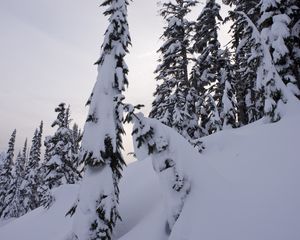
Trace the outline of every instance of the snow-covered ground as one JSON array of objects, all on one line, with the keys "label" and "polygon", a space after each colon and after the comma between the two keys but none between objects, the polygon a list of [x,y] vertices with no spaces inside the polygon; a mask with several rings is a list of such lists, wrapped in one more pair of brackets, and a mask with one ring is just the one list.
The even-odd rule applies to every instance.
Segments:
[{"label": "snow-covered ground", "polygon": [[[169,134],[173,142],[183,143],[177,147],[188,160],[184,169],[191,183],[191,191],[186,200],[180,216],[173,228],[171,235],[167,236],[165,208],[158,178],[152,167],[152,162],[150,158],[130,164],[124,172],[120,187],[120,212],[124,221],[118,223],[116,230],[116,239],[125,240],[197,240],[202,239],[211,240],[300,240],[300,159],[299,155],[300,114],[296,113],[287,116],[279,122],[272,124],[265,124],[261,121],[255,123],[239,129],[223,131],[203,139],[206,149],[200,156],[188,147],[182,148],[185,140],[169,130]],[[69,185],[58,188],[55,193],[56,202],[48,211],[40,208],[20,218],[9,222],[0,224],[0,240],[61,240],[65,238],[71,229],[72,219],[64,216],[76,198],[78,187]]]}]

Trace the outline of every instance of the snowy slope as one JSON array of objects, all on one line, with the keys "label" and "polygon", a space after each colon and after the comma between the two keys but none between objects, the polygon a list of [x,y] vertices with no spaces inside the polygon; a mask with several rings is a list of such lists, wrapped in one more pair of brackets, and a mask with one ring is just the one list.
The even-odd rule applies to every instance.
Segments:
[{"label": "snowy slope", "polygon": [[[67,185],[57,188],[54,193],[56,201],[49,210],[44,210],[43,208],[39,208],[18,219],[12,220],[9,222],[0,223],[0,240],[61,240],[65,238],[71,230],[72,224],[70,217],[65,217],[65,215],[75,201],[79,187],[78,185]],[[151,211],[160,202],[159,195],[160,196],[158,182],[152,167],[151,161],[145,161],[143,162],[136,162],[131,164],[126,169],[120,184],[120,203],[121,201],[120,211],[123,219],[123,223],[119,223],[116,235],[122,235],[126,233]]]},{"label": "snowy slope", "polygon": [[[300,114],[290,114],[278,123],[270,124],[265,124],[261,121],[239,129],[231,130],[226,130],[205,138],[206,151],[200,155],[187,145],[184,139],[167,127],[163,127],[164,131],[168,133],[171,143],[176,145],[182,156],[186,156],[187,163],[184,167],[184,172],[189,176],[191,183],[191,191],[186,201],[180,217],[174,226],[171,235],[167,236],[165,229],[166,218],[164,205],[159,187],[158,179],[153,170],[151,158],[128,165],[121,182],[120,209],[123,221],[117,225],[116,234],[116,239],[127,240],[141,239],[146,240],[201,240],[300,240],[300,171],[299,142],[300,130],[299,126]],[[71,228],[71,219],[63,216],[76,197],[77,186],[64,186],[56,190],[57,201],[49,211],[38,209],[20,218],[0,227],[0,240],[62,240]]]}]

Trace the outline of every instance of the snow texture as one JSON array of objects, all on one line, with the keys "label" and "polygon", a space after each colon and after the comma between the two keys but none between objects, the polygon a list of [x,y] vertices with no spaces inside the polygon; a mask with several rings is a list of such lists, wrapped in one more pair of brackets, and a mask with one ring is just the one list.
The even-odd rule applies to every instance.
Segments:
[{"label": "snow texture", "polygon": [[[116,225],[115,239],[126,240],[142,239],[147,240],[180,240],[184,239],[195,240],[201,239],[212,240],[228,239],[233,240],[267,240],[300,239],[300,185],[298,147],[300,112],[299,107],[294,109],[284,118],[280,121],[272,124],[265,124],[262,120],[241,128],[224,130],[203,139],[207,147],[205,151],[200,155],[187,144],[183,138],[169,128],[158,126],[168,138],[171,147],[169,153],[176,157],[180,157],[184,162],[181,167],[188,176],[191,183],[191,190],[186,200],[180,216],[174,225],[170,236],[166,233],[165,224],[167,217],[162,189],[156,174],[152,169],[150,158],[129,165],[125,170],[120,183],[120,210],[123,220]],[[72,219],[64,216],[76,198],[77,186],[66,185],[59,188],[55,191],[56,202],[48,211],[41,208],[35,210],[18,219],[0,224],[0,239],[11,240],[62,240],[71,229]]]}]

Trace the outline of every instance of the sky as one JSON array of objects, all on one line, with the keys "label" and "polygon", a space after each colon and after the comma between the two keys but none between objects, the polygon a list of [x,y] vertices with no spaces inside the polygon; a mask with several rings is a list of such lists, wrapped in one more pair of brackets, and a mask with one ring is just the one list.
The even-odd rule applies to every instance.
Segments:
[{"label": "sky", "polygon": [[[6,149],[9,138],[14,128],[17,128],[16,151],[20,150],[27,137],[30,142],[35,129],[39,126],[40,121],[44,120],[44,136],[51,135],[56,131],[49,126],[56,118],[55,108],[59,103],[64,102],[71,105],[71,118],[83,128],[87,112],[85,105],[96,79],[97,68],[93,63],[99,58],[100,48],[107,23],[107,19],[102,16],[103,8],[99,7],[101,1],[89,0],[0,0],[0,138],[0,151]],[[129,69],[129,87],[126,92],[126,101],[134,104],[141,103],[145,105],[143,112],[147,115],[151,107],[152,97],[156,85],[154,71],[157,65],[158,54],[156,52],[162,42],[159,39],[163,30],[164,22],[158,14],[157,0],[136,0],[131,2],[128,11],[128,18],[132,43],[130,53],[126,59]],[[132,126],[125,126],[127,134],[124,140],[126,152],[132,151],[132,146],[130,134]],[[220,32],[220,41],[224,44],[228,42],[228,25]],[[195,10],[191,17],[196,17],[204,6],[200,4]],[[226,14],[228,8],[223,6],[222,15]]]}]

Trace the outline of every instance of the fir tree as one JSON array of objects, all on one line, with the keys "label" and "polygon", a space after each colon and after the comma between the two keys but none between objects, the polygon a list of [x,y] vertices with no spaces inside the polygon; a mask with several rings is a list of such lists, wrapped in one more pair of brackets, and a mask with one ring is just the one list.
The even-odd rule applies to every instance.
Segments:
[{"label": "fir tree", "polygon": [[22,154],[20,151],[17,157],[15,166],[14,170],[15,180],[14,178],[15,192],[14,197],[9,207],[8,213],[9,217],[17,218],[25,214],[26,212],[25,208],[24,207],[24,199],[22,194],[21,193],[21,184],[22,184],[25,177],[25,169],[27,158],[27,140],[26,138],[24,145],[22,152]]},{"label": "fir tree", "polygon": [[0,152],[0,173],[1,173],[4,162],[5,162],[6,154],[5,152]]},{"label": "fir tree", "polygon": [[208,0],[196,22],[195,27],[195,34],[193,37],[193,50],[198,56],[193,67],[191,74],[191,80],[198,93],[202,100],[200,116],[202,132],[207,135],[222,129],[222,123],[219,114],[219,109],[218,105],[221,104],[222,94],[222,90],[220,84],[220,68],[218,60],[220,47],[220,44],[218,40],[218,27],[219,23],[222,19],[220,15],[220,5],[215,2],[215,0]]},{"label": "fir tree", "polygon": [[69,107],[65,109],[65,104],[61,103],[55,110],[58,114],[56,119],[51,126],[54,127],[58,127],[54,135],[46,137],[45,143],[46,149],[46,157],[42,167],[44,182],[50,190],[63,184],[73,184],[79,180],[80,175],[76,168],[77,167],[73,157],[73,131],[69,128],[70,118]]},{"label": "fir tree", "polygon": [[185,0],[175,0],[177,1],[164,3],[160,13],[167,23],[162,38],[165,42],[158,51],[162,54],[159,60],[160,63],[155,72],[157,75],[156,79],[159,83],[154,94],[155,99],[152,105],[152,110],[149,116],[158,119],[163,123],[175,129],[189,141],[195,145],[199,145],[199,139],[201,135],[198,125],[198,117],[196,113],[196,108],[197,96],[189,80],[188,68],[190,49],[189,47],[190,43],[192,27],[192,22],[188,21],[187,14],[191,11],[191,7],[195,6],[197,1]]},{"label": "fir tree", "polygon": [[224,21],[232,20],[233,24],[231,28],[232,38],[232,46],[235,51],[234,58],[234,79],[233,86],[236,92],[238,120],[239,125],[244,125],[254,121],[262,117],[262,106],[257,104],[256,99],[261,94],[257,91],[256,82],[257,70],[259,62],[259,53],[255,50],[251,30],[247,27],[247,23],[240,13],[245,14],[255,25],[259,17],[259,10],[257,7],[259,0],[235,0],[228,2],[232,5],[233,3],[235,6],[234,10],[229,12],[229,17]]},{"label": "fir tree", "polygon": [[40,169],[41,155],[41,146],[43,126],[43,122],[41,122],[39,129],[35,129],[34,135],[32,139],[32,144],[30,149],[28,161],[26,165],[24,178],[20,188],[20,193],[24,199],[23,201],[24,205],[24,211],[27,212],[36,208],[40,206],[41,193],[39,188],[42,182],[42,177],[39,170]]},{"label": "fir tree", "polygon": [[234,73],[233,66],[231,62],[231,58],[230,53],[228,49],[224,49],[226,50],[220,52],[218,61],[220,65],[220,88],[222,92],[222,96],[220,100],[219,109],[220,117],[222,124],[222,129],[229,128],[233,128],[237,126],[237,121],[236,117],[237,115],[236,108],[237,110],[234,88],[233,90],[232,85],[234,82]]},{"label": "fir tree", "polygon": [[103,14],[109,17],[109,25],[106,31],[102,48],[102,54],[96,64],[98,64],[98,78],[88,103],[89,103],[89,114],[84,129],[82,141],[81,152],[82,159],[85,163],[85,174],[81,186],[77,207],[74,208],[75,212],[75,218],[72,238],[81,240],[108,239],[112,239],[112,233],[118,219],[120,219],[118,210],[119,192],[118,183],[121,176],[122,169],[125,163],[121,153],[122,148],[123,120],[123,106],[122,101],[123,97],[121,94],[128,82],[127,77],[128,69],[124,60],[126,53],[131,42],[128,30],[127,15],[128,0],[104,0],[101,5],[108,8]]},{"label": "fir tree", "polygon": [[298,14],[300,13],[296,6],[296,2],[288,0],[289,1],[277,1],[274,0],[270,1],[261,1],[259,6],[261,14],[260,15],[260,19],[258,21],[261,33],[264,40],[269,46],[273,61],[275,65],[276,69],[282,78],[284,82],[288,87],[296,96],[300,97],[300,92],[299,87],[297,82],[298,74],[298,70],[297,61],[293,53],[293,51],[295,42],[297,47],[297,40],[294,36],[293,32],[293,28],[295,23],[295,17],[298,10]]},{"label": "fir tree", "polygon": [[7,216],[6,210],[13,198],[15,188],[11,188],[13,185],[14,179],[13,170],[14,164],[13,160],[14,156],[14,151],[16,135],[16,130],[14,130],[11,136],[8,144],[8,148],[0,174],[0,218],[6,218]]},{"label": "fir tree", "polygon": [[23,197],[20,190],[21,190],[21,185],[23,181],[25,172],[26,154],[27,141],[26,139],[24,146],[23,153],[19,152],[17,157],[16,160],[14,171],[14,180],[13,180],[11,188],[14,194],[11,202],[7,208],[5,212],[6,216],[9,218],[16,218],[21,216],[25,214],[26,212],[24,208],[23,201]]},{"label": "fir tree", "polygon": [[[133,123],[133,129],[132,133],[134,142],[135,152],[139,159],[142,159],[152,155],[152,163],[155,171],[161,180],[160,184],[164,187],[163,196],[167,199],[166,206],[167,219],[166,230],[167,234],[170,234],[174,225],[178,219],[184,206],[185,200],[190,191],[191,185],[188,178],[180,169],[180,167],[174,158],[174,146],[170,146],[170,140],[161,129],[163,129],[158,123],[149,119],[146,119],[142,113],[134,113],[134,109],[140,109],[139,105],[134,107],[128,104],[125,109],[127,113],[125,121]],[[170,154],[170,148],[171,150],[172,154]]]},{"label": "fir tree", "polygon": [[259,95],[256,95],[255,104],[262,107],[259,113],[263,116],[268,118],[271,122],[275,122],[281,119],[283,106],[289,102],[287,101],[295,101],[295,100],[287,89],[272,60],[272,56],[270,52],[269,47],[266,41],[265,33],[260,33],[255,25],[247,15],[241,12],[240,14],[243,18],[247,26],[245,31],[249,31],[250,35],[249,38],[251,43],[252,51],[252,55],[254,55],[257,60],[257,65],[256,73],[255,86]]},{"label": "fir tree", "polygon": [[[26,163],[28,157],[27,154],[27,143],[28,145],[27,141],[27,137],[26,140],[25,140],[22,152],[22,157]],[[25,165],[24,166],[25,168]]]},{"label": "fir tree", "polygon": [[80,166],[83,163],[80,163],[79,156],[81,140],[82,140],[82,135],[81,131],[76,123],[74,123],[72,129],[72,156],[73,160],[72,161],[74,165],[75,168],[81,172],[82,170]]}]

